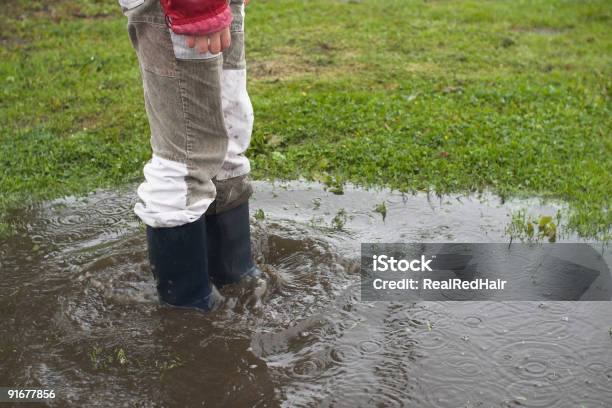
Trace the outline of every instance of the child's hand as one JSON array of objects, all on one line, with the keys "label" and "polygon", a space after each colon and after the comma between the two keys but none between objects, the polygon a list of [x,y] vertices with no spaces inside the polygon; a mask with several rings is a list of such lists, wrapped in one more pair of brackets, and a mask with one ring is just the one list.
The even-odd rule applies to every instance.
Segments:
[{"label": "child's hand", "polygon": [[219,32],[200,36],[186,36],[186,43],[189,48],[196,48],[199,53],[204,53],[208,52],[216,54],[228,48],[231,43],[231,37],[229,27]]}]

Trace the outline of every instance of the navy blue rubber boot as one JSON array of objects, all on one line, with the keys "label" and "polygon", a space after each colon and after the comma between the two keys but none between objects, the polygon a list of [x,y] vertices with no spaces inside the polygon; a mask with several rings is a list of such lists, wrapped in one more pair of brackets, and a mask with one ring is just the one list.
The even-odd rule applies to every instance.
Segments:
[{"label": "navy blue rubber boot", "polygon": [[206,215],[207,241],[209,268],[212,281],[218,285],[236,283],[245,278],[262,278],[263,274],[253,261],[251,251],[249,215],[248,201],[244,204],[219,214]]},{"label": "navy blue rubber boot", "polygon": [[196,309],[207,311],[214,309],[219,300],[219,296],[209,279],[207,253],[206,221],[204,216],[197,221],[181,226],[169,228],[155,228],[147,226],[147,236],[150,264],[157,283],[157,289],[160,301],[178,307]]}]

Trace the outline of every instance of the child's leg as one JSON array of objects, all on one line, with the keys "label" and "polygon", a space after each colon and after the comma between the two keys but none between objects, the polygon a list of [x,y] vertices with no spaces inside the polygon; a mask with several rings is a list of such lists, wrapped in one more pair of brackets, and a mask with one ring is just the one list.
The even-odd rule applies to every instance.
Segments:
[{"label": "child's leg", "polygon": [[140,5],[138,0],[126,0],[132,8],[125,7],[130,37],[138,56],[143,83],[145,104],[151,131],[152,160],[144,167],[145,181],[137,190],[142,202],[136,205],[135,212],[147,226],[150,259],[161,299],[173,305],[198,307],[205,309],[210,307],[212,288],[209,282],[205,221],[203,215],[216,197],[216,190],[212,179],[221,169],[228,151],[228,135],[225,125],[221,93],[222,55],[202,54],[186,46],[184,37],[173,34],[168,28],[158,0],[145,0]]},{"label": "child's leg", "polygon": [[250,143],[254,119],[253,110],[246,86],[246,68],[244,34],[244,24],[245,8],[243,0],[230,0],[233,17],[231,28],[231,46],[223,54],[223,69],[221,75],[221,88],[223,115],[229,139],[227,152],[220,171],[213,180],[217,191],[216,199],[209,208],[207,214],[218,214],[246,203],[252,193],[248,175],[250,171],[249,159],[244,155]]},{"label": "child's leg", "polygon": [[221,54],[200,54],[194,49],[186,48],[184,37],[175,35],[168,28],[158,0],[145,0],[143,4],[127,11],[130,37],[138,56],[142,76],[146,109],[150,126],[153,157],[144,170],[146,181],[139,187],[138,192],[142,202],[136,206],[135,212],[150,227],[174,227],[198,220],[215,198],[215,188],[212,179],[220,170],[227,152],[228,137],[224,122],[221,98]]},{"label": "child's leg", "polygon": [[233,17],[231,32],[231,46],[223,53],[223,68],[221,78],[222,105],[224,118],[229,138],[227,153],[220,171],[213,180],[217,191],[216,199],[208,209],[206,217],[210,274],[215,283],[222,284],[237,282],[245,277],[258,277],[262,274],[253,262],[251,255],[248,200],[252,193],[249,177],[250,168],[249,161],[244,155],[249,145],[253,126],[253,111],[246,87],[246,67],[244,43],[244,15],[245,9],[243,0],[230,0]]}]

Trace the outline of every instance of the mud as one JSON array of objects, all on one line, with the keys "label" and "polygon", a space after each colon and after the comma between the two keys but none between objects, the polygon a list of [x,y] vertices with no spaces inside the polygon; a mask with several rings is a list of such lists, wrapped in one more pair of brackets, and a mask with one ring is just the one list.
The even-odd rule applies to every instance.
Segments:
[{"label": "mud", "polygon": [[[555,214],[558,208],[533,201],[500,202],[495,196],[434,198],[423,195],[408,196],[386,190],[368,191],[348,187],[340,197],[325,191],[318,184],[295,183],[273,185],[259,181],[251,204],[254,251],[259,264],[269,277],[269,291],[260,299],[251,287],[241,285],[222,290],[228,300],[222,309],[208,315],[169,309],[158,304],[148,264],[144,231],[131,211],[136,198],[132,187],[117,191],[100,191],[84,198],[66,198],[26,208],[11,215],[17,233],[0,244],[0,386],[54,389],[57,397],[51,406],[186,406],[261,407],[268,406],[379,407],[608,407],[612,398],[612,316],[609,302],[423,302],[417,303],[361,302],[359,298],[359,243],[364,242],[505,242],[504,230],[514,209],[527,207],[535,214]],[[386,218],[373,209],[385,200]]]}]

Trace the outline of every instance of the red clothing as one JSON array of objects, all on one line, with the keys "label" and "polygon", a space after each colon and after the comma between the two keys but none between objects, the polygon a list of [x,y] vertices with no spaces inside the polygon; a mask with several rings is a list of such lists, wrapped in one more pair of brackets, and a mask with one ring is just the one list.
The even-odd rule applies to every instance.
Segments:
[{"label": "red clothing", "polygon": [[232,14],[226,0],[160,0],[170,26],[173,31],[178,34],[203,35],[220,31],[230,25],[232,21]]}]

